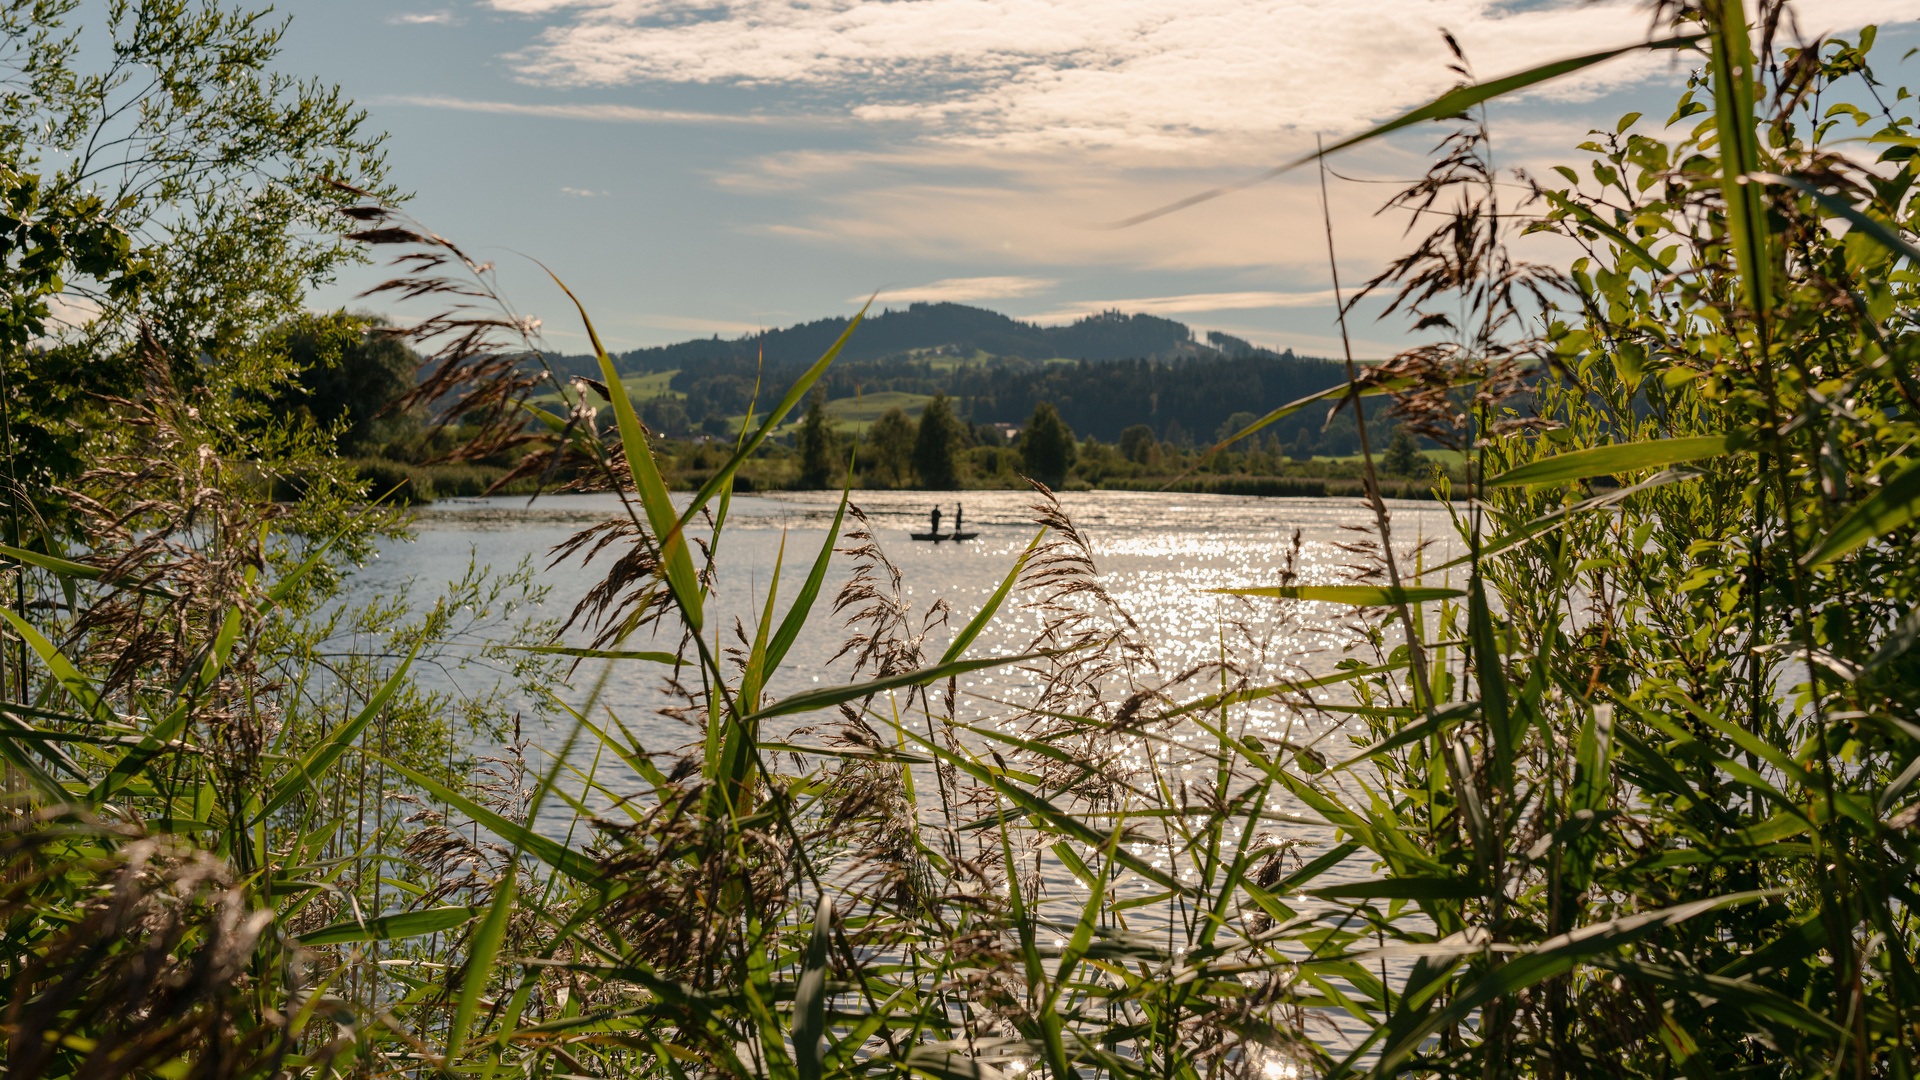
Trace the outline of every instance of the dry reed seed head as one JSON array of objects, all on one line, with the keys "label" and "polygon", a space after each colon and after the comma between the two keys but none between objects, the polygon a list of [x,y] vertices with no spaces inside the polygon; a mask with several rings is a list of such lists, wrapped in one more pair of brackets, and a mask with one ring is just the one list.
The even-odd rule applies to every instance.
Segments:
[{"label": "dry reed seed head", "polygon": [[592,648],[603,649],[632,635],[642,627],[653,626],[673,610],[671,595],[663,583],[661,562],[653,536],[629,517],[601,522],[577,533],[550,550],[550,568],[577,556],[583,568],[609,546],[624,543],[627,548],[609,567],[605,576],[584,594],[555,635],[557,641],[577,623],[595,631]]},{"label": "dry reed seed head", "polygon": [[[112,1039],[89,1050],[83,1075],[118,1076],[157,1066],[170,1059],[218,1044],[232,1069],[257,1070],[276,1054],[277,1028],[271,1020],[242,1032],[234,1019],[248,1014],[243,999],[251,990],[250,968],[273,913],[250,909],[223,862],[169,837],[147,838],[119,829],[128,842],[77,859],[72,841],[84,834],[104,839],[117,833],[43,818],[10,824],[4,834],[8,854],[39,853],[43,883],[57,878],[79,886],[82,899],[19,972],[5,1011],[10,1037],[9,1075],[37,1077],[53,1066],[61,1044],[58,1038],[80,1015],[111,1025]],[[46,894],[20,888],[30,882],[12,876],[0,906],[13,916],[45,913]]]}]

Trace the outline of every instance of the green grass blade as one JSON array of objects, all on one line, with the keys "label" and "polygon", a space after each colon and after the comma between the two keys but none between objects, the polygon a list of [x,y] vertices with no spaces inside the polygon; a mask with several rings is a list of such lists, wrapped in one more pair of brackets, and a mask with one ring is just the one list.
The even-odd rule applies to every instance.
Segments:
[{"label": "green grass blade", "polygon": [[778,547],[767,593],[749,650],[735,704],[738,710],[750,713],[758,704],[768,671],[767,658],[768,640],[772,631],[772,612],[777,599],[786,538],[784,530]]},{"label": "green grass blade", "polygon": [[563,646],[529,646],[507,645],[503,648],[517,651],[592,659],[639,660],[672,666],[680,663],[681,659],[672,653],[656,651],[604,650]]},{"label": "green grass blade", "polygon": [[[1371,384],[1355,390],[1353,384],[1344,382],[1277,407],[1240,430],[1200,453],[1197,460],[1203,461],[1222,449],[1314,403],[1349,395],[1362,398],[1387,394],[1413,386],[1416,381],[1410,377],[1399,377]],[[1193,474],[1198,469],[1198,464],[1168,483],[1175,483]],[[1471,385],[1478,380],[1466,380],[1453,385],[1462,387]]]},{"label": "green grass blade", "polygon": [[1828,531],[1819,544],[1802,558],[1802,565],[1815,567],[1847,554],[1878,537],[1909,524],[1920,510],[1920,462],[1914,462],[1896,474],[1870,496],[1856,505]]},{"label": "green grass blade", "polygon": [[766,665],[769,672],[776,671],[806,623],[824,580],[842,526],[850,495],[851,469],[848,471],[848,487],[844,489],[842,498],[827,536],[805,582],[767,646]]},{"label": "green grass blade", "polygon": [[1747,180],[1768,184],[1776,184],[1793,188],[1809,196],[1829,211],[1845,218],[1855,227],[1894,253],[1904,257],[1916,264],[1920,264],[1920,248],[1911,243],[1883,221],[1860,211],[1840,197],[1827,193],[1796,177],[1764,172],[1755,172],[1747,175]]},{"label": "green grass blade", "polygon": [[1304,890],[1307,895],[1329,900],[1359,901],[1381,899],[1395,899],[1424,901],[1473,899],[1484,895],[1484,889],[1470,881],[1456,878],[1435,878],[1404,876],[1336,885]]},{"label": "green grass blade", "polygon": [[1479,701],[1451,703],[1430,711],[1393,734],[1385,737],[1356,754],[1330,767],[1333,772],[1349,769],[1393,750],[1443,732],[1453,725],[1474,715],[1479,711]]},{"label": "green grass blade", "polygon": [[[1476,574],[1471,581],[1471,596],[1469,602],[1469,635],[1471,640],[1475,677],[1481,696],[1481,709],[1491,736],[1495,757],[1495,781],[1501,790],[1510,790],[1516,741],[1506,679],[1506,671],[1482,578]],[[1462,792],[1463,797],[1471,799],[1472,792]]]},{"label": "green grass blade", "polygon": [[817,904],[804,963],[795,991],[793,1037],[795,1063],[800,1080],[820,1080],[822,1073],[822,1054],[826,1031],[827,967],[828,939],[834,908],[829,896],[823,892]]},{"label": "green grass blade", "polygon": [[1030,557],[1048,530],[1042,527],[980,611],[976,614],[955,638],[943,655],[942,662],[951,662],[958,659],[992,620],[1015,584]]},{"label": "green grass blade", "polygon": [[1454,996],[1445,1008],[1432,1014],[1383,1050],[1370,1075],[1383,1079],[1394,1076],[1405,1061],[1434,1032],[1466,1022],[1476,1010],[1496,998],[1509,996],[1544,980],[1564,973],[1591,957],[1607,953],[1698,916],[1725,907],[1758,901],[1780,895],[1780,890],[1758,890],[1705,899],[1588,926],[1551,938],[1500,966]]},{"label": "green grass blade", "polygon": [[725,485],[730,484],[735,473],[778,425],[782,417],[799,403],[837,357],[855,330],[862,322],[871,304],[871,299],[851,320],[843,332],[812,366],[796,381],[751,438],[743,440],[732,458],[718,469],[697,491],[679,520],[681,528]]},{"label": "green grass blade", "polygon": [[[1478,557],[1485,558],[1520,543],[1550,534],[1583,513],[1614,506],[1641,492],[1676,482],[1694,480],[1706,475],[1703,471],[1683,466],[1666,470],[1646,480],[1627,487],[1615,489],[1541,515],[1512,529],[1479,548]],[[1428,569],[1424,573],[1433,574],[1473,561],[1475,554],[1470,552]]]},{"label": "green grass blade", "polygon": [[779,716],[828,708],[841,703],[903,687],[923,686],[948,677],[976,670],[1019,663],[1061,654],[1072,650],[1043,650],[1032,653],[1008,657],[992,657],[938,664],[885,678],[802,693],[785,698],[746,717],[744,722],[753,722]]},{"label": "green grass blade", "polygon": [[589,858],[527,828],[509,821],[425,774],[371,751],[363,751],[367,756],[383,762],[466,816],[515,846],[532,854],[543,863],[579,881],[596,887],[602,882],[593,863]]},{"label": "green grass blade", "polygon": [[1604,446],[1565,453],[1517,467],[1488,480],[1488,487],[1547,484],[1660,467],[1719,457],[1746,449],[1750,443],[1745,435],[1732,434],[1657,440]]},{"label": "green grass blade", "polygon": [[1674,966],[1602,953],[1588,960],[1591,965],[1618,973],[1633,981],[1649,983],[1680,993],[1737,1005],[1745,1012],[1759,1015],[1806,1033],[1826,1038],[1843,1038],[1849,1033],[1831,1019],[1753,981],[1681,969]]},{"label": "green grass blade", "polygon": [[1457,598],[1467,595],[1462,590],[1432,587],[1399,587],[1352,585],[1329,586],[1287,586],[1214,589],[1201,590],[1209,593],[1329,602],[1366,607],[1381,607]]},{"label": "green grass blade", "polygon": [[610,395],[629,470],[665,565],[667,584],[689,625],[696,634],[703,628],[703,600],[689,549],[644,431],[625,388],[582,303],[550,269],[549,275],[575,305],[591,344]]},{"label": "green grass blade", "polygon": [[1185,715],[1288,693],[1296,693],[1331,685],[1336,685],[1402,669],[1408,666],[1405,661],[1345,670],[1330,675],[1262,687],[1254,687],[1205,696],[1162,715],[1162,721]]},{"label": "green grass blade", "polygon": [[117,718],[93,686],[55,645],[30,624],[10,610],[0,608],[0,617],[4,617],[38,657],[62,688],[96,723],[113,724]]},{"label": "green grass blade", "polygon": [[78,779],[84,781],[85,775],[78,766],[58,750],[34,739],[40,732],[20,722],[9,710],[0,710],[0,756],[17,769],[38,789],[42,797],[56,804],[68,801],[69,794],[62,784],[42,767],[28,752],[29,748],[53,758]]},{"label": "green grass blade", "polygon": [[465,924],[489,909],[477,906],[450,906],[380,917],[363,922],[353,921],[339,923],[298,936],[298,941],[305,946],[319,946],[414,937],[445,931]]},{"label": "green grass blade", "polygon": [[[996,790],[1014,804],[1019,811],[1042,822],[1071,839],[1089,847],[1105,849],[1112,836],[1060,810],[1049,801],[1008,781],[1005,776],[965,756],[954,753],[905,727],[897,727],[904,736],[922,746],[926,753],[950,764]],[[1192,892],[1188,887],[1180,884],[1170,875],[1150,865],[1123,846],[1117,846],[1113,859],[1140,876],[1165,888],[1181,892]],[[989,816],[988,821],[998,817],[1002,823],[1014,814],[1001,811]]]},{"label": "green grass blade", "polygon": [[1352,147],[1427,120],[1443,120],[1459,115],[1484,102],[1540,84],[1631,52],[1691,48],[1706,38],[1705,34],[1693,33],[1655,40],[1559,60],[1488,81],[1459,87],[1389,122],[1239,182],[1204,192],[1112,224],[1112,228],[1130,227],[1272,179],[1331,154]]},{"label": "green grass blade", "polygon": [[370,699],[358,714],[335,729],[300,762],[293,771],[276,785],[249,827],[264,820],[314,784],[353,743],[401,687],[420,647],[417,642],[402,663]]},{"label": "green grass blade", "polygon": [[1761,129],[1756,120],[1754,93],[1756,73],[1743,0],[1723,0],[1707,6],[1713,74],[1712,85],[1721,160],[1721,189],[1727,207],[1726,224],[1748,309],[1764,316],[1772,301],[1768,214],[1762,189],[1745,181],[1748,175],[1761,169],[1760,145]]},{"label": "green grass blade", "polygon": [[505,931],[507,920],[512,911],[516,867],[510,863],[495,890],[495,895],[484,920],[471,939],[466,966],[446,1047],[445,1057],[449,1065],[455,1061],[474,1021]]},{"label": "green grass blade", "polygon": [[102,571],[94,567],[49,555],[0,544],[0,554],[16,561],[38,567],[63,578],[102,581],[113,586],[175,601],[181,598],[179,593],[163,587],[140,583],[127,579],[105,577]]}]

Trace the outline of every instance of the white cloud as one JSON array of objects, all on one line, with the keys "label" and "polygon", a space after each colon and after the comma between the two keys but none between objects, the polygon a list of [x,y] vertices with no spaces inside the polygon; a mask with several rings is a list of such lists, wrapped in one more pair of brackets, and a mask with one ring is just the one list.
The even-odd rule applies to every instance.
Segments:
[{"label": "white cloud", "polygon": [[1043,323],[1062,323],[1109,310],[1158,315],[1169,315],[1236,310],[1319,307],[1332,307],[1335,294],[1329,289],[1309,292],[1256,291],[1224,293],[1200,293],[1175,296],[1106,300],[1075,304],[1044,314],[1028,317],[1028,321]]},{"label": "white cloud", "polygon": [[[1029,296],[1046,291],[1058,283],[1056,279],[1019,276],[992,276],[943,279],[923,286],[882,289],[878,294],[879,301],[906,302],[956,302]],[[864,303],[866,296],[848,298],[848,303]]]},{"label": "white cloud", "polygon": [[377,99],[376,104],[439,108],[497,114],[622,123],[697,123],[738,124],[793,123],[792,118],[777,118],[754,115],[737,115],[691,111],[654,109],[614,104],[530,104],[464,99],[441,95],[390,95]]},{"label": "white cloud", "polygon": [[657,314],[639,314],[615,321],[650,327],[688,332],[741,334],[752,333],[767,329],[767,323],[714,319],[708,319]]},{"label": "white cloud", "polygon": [[451,26],[464,24],[464,20],[449,10],[443,9],[438,11],[413,13],[399,13],[388,16],[385,21],[392,25],[447,25]]},{"label": "white cloud", "polygon": [[[1454,32],[1483,76],[1497,75],[1551,58],[1641,38],[1650,24],[1643,5],[1625,0],[1585,3],[1567,0],[1519,12],[1500,0],[922,0],[490,0],[494,9],[548,18],[537,42],[510,57],[525,79],[557,85],[708,84],[806,88],[862,120],[911,123],[941,137],[1003,147],[1122,146],[1185,152],[1214,143],[1260,141],[1284,133],[1352,131],[1433,96],[1449,84],[1441,27]],[[1797,9],[1809,33],[1920,14],[1920,0],[1822,0]],[[1675,53],[1615,60],[1560,81],[1550,93],[1577,98],[1675,68]]]},{"label": "white cloud", "polygon": [[583,198],[604,196],[610,194],[605,191],[600,191],[563,186],[559,189],[560,193],[567,196]]}]

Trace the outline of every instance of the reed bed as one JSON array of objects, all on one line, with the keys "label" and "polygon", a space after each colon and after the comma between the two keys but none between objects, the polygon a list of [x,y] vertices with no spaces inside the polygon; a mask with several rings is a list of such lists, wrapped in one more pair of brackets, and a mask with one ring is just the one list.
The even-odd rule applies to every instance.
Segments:
[{"label": "reed bed", "polygon": [[[15,799],[0,847],[10,1077],[429,1075],[557,1077],[1083,1077],[1911,1076],[1917,1026],[1914,826],[1920,819],[1920,574],[1912,522],[1920,497],[1913,355],[1912,98],[1870,80],[1870,40],[1792,42],[1784,5],[1661,4],[1648,45],[1698,62],[1666,143],[1624,122],[1584,146],[1591,168],[1511,188],[1492,168],[1483,103],[1616,54],[1590,55],[1483,82],[1460,56],[1461,87],[1363,139],[1431,119],[1449,125],[1431,172],[1394,201],[1433,225],[1367,291],[1447,336],[1256,421],[1391,393],[1395,418],[1467,456],[1468,481],[1439,480],[1467,554],[1442,564],[1399,537],[1368,451],[1370,527],[1351,535],[1344,583],[1304,584],[1293,569],[1232,591],[1261,614],[1337,606],[1352,650],[1332,676],[1274,682],[1234,626],[1217,662],[1169,670],[1109,589],[1088,536],[1035,484],[1032,541],[977,615],[919,608],[848,493],[803,580],[770,583],[752,625],[712,618],[734,474],[772,430],[757,420],[688,501],[670,500],[640,421],[596,338],[613,429],[531,407],[525,320],[501,303],[485,267],[374,199],[355,209],[366,242],[397,245],[406,269],[382,294],[448,299],[447,313],[404,331],[434,359],[419,396],[481,436],[465,456],[530,447],[511,482],[576,475],[623,494],[626,510],[555,554],[607,568],[573,613],[590,648],[495,635],[487,647],[551,694],[563,745],[531,761],[522,737],[471,773],[401,738],[445,707],[409,698],[408,670],[471,609],[511,616],[512,597],[482,590],[394,639],[399,656],[337,669],[339,722],[318,728],[289,710],[307,652],[281,621],[331,569],[326,536],[268,549],[271,521],[222,495],[219,455],[171,439],[166,408],[152,410],[145,456],[92,476],[85,555],[8,550],[26,603],[4,613],[18,647],[0,741]],[[605,689],[612,665],[642,665],[695,738],[684,748],[640,746]],[[775,700],[764,689],[801,635],[840,634],[846,683]],[[1014,665],[1037,687],[985,723],[961,719],[959,677]],[[1517,262],[1506,245],[1519,228],[1560,232],[1585,252],[1563,271]],[[982,630],[1015,605],[1041,618],[1017,655],[979,655]],[[808,622],[834,559],[853,566],[829,625]],[[785,417],[833,361],[844,336],[764,416]],[[377,828],[341,797],[373,775]],[[641,790],[614,790],[592,760],[630,768]],[[573,663],[570,695],[538,665]]]}]

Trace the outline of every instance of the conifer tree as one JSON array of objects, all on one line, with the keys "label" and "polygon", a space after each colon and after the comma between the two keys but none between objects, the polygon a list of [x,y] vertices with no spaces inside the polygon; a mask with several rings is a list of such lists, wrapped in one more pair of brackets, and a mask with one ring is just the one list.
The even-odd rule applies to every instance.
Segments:
[{"label": "conifer tree", "polygon": [[810,398],[808,408],[797,433],[796,442],[801,458],[799,485],[805,489],[819,489],[827,487],[833,478],[838,440],[833,432],[831,420],[825,408],[826,397],[824,388],[816,387]]},{"label": "conifer tree", "polygon": [[1426,458],[1420,453],[1413,437],[1405,428],[1397,428],[1383,456],[1381,463],[1382,471],[1395,476],[1416,476],[1422,473],[1426,464]]},{"label": "conifer tree", "polygon": [[913,464],[923,487],[936,490],[952,489],[958,486],[959,478],[958,452],[961,439],[960,426],[952,411],[947,396],[943,393],[936,396],[923,410],[913,455]]},{"label": "conifer tree", "polygon": [[1036,408],[1023,435],[1022,448],[1023,462],[1028,474],[1054,488],[1059,488],[1076,457],[1076,446],[1072,431],[1062,420],[1053,404],[1043,401]]},{"label": "conifer tree", "polygon": [[900,409],[896,407],[890,409],[870,426],[867,433],[867,440],[875,467],[888,475],[896,487],[904,486],[910,474],[916,442],[916,429],[913,421]]}]

